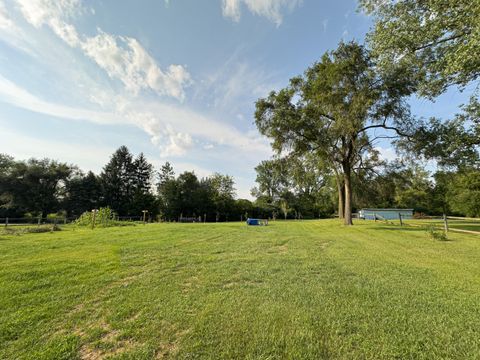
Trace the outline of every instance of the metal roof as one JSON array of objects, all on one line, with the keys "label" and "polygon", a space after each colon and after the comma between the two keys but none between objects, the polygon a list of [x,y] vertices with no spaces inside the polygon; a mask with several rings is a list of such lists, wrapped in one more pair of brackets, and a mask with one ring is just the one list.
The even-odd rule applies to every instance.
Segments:
[{"label": "metal roof", "polygon": [[363,208],[360,210],[373,211],[414,211],[414,209],[408,209],[390,208]]}]

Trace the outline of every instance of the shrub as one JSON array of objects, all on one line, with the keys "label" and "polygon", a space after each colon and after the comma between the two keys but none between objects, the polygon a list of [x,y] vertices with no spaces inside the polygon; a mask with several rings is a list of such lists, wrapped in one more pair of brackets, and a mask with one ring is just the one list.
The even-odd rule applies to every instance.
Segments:
[{"label": "shrub", "polygon": [[[108,207],[104,207],[97,210],[95,217],[95,227],[105,227],[120,226],[131,225],[134,223],[127,223],[116,220],[117,216],[113,210]],[[92,227],[94,217],[92,211],[86,211],[73,223],[77,226],[86,227]]]},{"label": "shrub", "polygon": [[8,235],[18,235],[34,233],[43,233],[50,232],[59,231],[62,229],[58,226],[56,225],[41,225],[43,226],[39,226],[17,227],[8,227],[2,230],[3,234]]},{"label": "shrub", "polygon": [[427,228],[427,233],[430,238],[430,239],[440,241],[446,241],[449,239],[444,231],[439,231],[435,226],[431,225],[428,227]]},{"label": "shrub", "polygon": [[47,219],[52,220],[53,220],[57,219],[62,218],[62,219],[66,217],[66,211],[60,211],[56,213],[53,213],[47,214]]},{"label": "shrub", "polygon": [[416,212],[413,214],[413,218],[416,219],[425,219],[429,217],[425,214],[426,213],[421,212]]}]

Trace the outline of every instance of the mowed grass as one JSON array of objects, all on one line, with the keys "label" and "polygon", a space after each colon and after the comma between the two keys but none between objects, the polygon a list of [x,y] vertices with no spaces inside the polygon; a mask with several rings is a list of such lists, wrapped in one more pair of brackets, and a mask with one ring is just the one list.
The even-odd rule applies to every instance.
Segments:
[{"label": "mowed grass", "polygon": [[0,359],[153,359],[158,358],[205,359],[480,359],[480,236],[465,234],[450,234],[450,242],[432,241],[422,229],[359,221],[354,227],[346,228],[336,220],[293,222],[275,222],[266,227],[249,227],[239,223],[215,224],[157,224],[105,229],[67,229],[53,233],[0,236]]},{"label": "mowed grass", "polygon": [[[447,222],[449,229],[457,229],[462,230],[475,231],[480,233],[480,219],[469,218],[461,219],[457,218],[455,219],[448,219]],[[441,219],[413,219],[409,220],[404,220],[405,224],[409,224],[417,226],[424,226],[426,227],[432,225],[442,229],[444,228],[444,221]],[[399,221],[394,221],[397,223]]]}]

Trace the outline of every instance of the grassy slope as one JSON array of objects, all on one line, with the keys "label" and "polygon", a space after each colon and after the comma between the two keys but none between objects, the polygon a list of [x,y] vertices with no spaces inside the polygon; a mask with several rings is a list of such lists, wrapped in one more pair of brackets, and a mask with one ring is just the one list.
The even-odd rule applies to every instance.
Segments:
[{"label": "grassy slope", "polygon": [[187,358],[307,359],[318,358],[419,358],[480,358],[480,237],[473,235],[449,234],[453,241],[434,242],[420,229],[359,222],[357,226],[346,229],[335,220],[278,223],[265,227],[247,227],[242,224],[164,224],[108,229],[64,231],[55,233],[0,237],[0,358],[45,359],[100,358],[104,357],[143,359],[170,357]]}]

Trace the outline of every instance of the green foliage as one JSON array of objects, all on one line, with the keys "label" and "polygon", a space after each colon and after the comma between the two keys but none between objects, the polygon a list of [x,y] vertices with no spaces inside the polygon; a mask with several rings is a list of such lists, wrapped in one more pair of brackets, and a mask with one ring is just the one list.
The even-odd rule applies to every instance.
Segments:
[{"label": "green foliage", "polygon": [[272,147],[277,153],[290,152],[295,155],[313,154],[331,169],[336,176],[340,194],[345,187],[345,224],[351,224],[352,196],[352,172],[372,161],[378,156],[368,132],[375,129],[393,132],[393,135],[407,135],[412,127],[408,107],[402,99],[412,91],[398,74],[379,74],[367,49],[354,42],[349,43],[340,43],[336,50],[324,54],[319,61],[307,69],[303,75],[290,80],[289,86],[276,92],[272,91],[268,97],[257,100],[255,116],[257,127],[261,133],[272,140]]},{"label": "green foliage", "polygon": [[30,226],[12,226],[0,228],[0,234],[15,235],[20,235],[36,233],[44,233],[58,231],[62,231],[61,227],[56,224],[49,224],[43,225],[38,226],[34,225]]},{"label": "green foliage", "polygon": [[0,165],[3,169],[0,173],[0,204],[2,208],[14,214],[23,214],[27,212],[34,212],[39,213],[45,216],[60,209],[61,198],[65,196],[65,183],[69,180],[77,169],[73,166],[47,159],[38,160],[36,159],[31,159],[27,161],[14,161],[11,157],[0,156]]},{"label": "green foliage", "polygon": [[161,167],[157,188],[162,216],[165,220],[172,221],[176,221],[180,216],[187,217],[204,217],[206,214],[206,221],[218,221],[239,220],[247,212],[252,213],[252,205],[249,201],[247,205],[243,199],[238,205],[235,199],[235,183],[231,176],[216,173],[206,178],[198,179],[194,172],[185,172],[176,177],[172,166],[168,162]]},{"label": "green foliage", "polygon": [[257,173],[256,181],[258,186],[252,189],[252,195],[257,198],[257,203],[265,203],[274,208],[278,214],[280,211],[286,219],[289,215],[296,218],[317,218],[321,215],[333,215],[333,205],[331,201],[331,195],[333,190],[329,185],[330,170],[326,167],[322,165],[321,159],[311,154],[306,154],[302,156],[291,155],[285,157],[262,161],[255,169]]},{"label": "green foliage", "polygon": [[151,192],[153,173],[153,167],[148,162],[142,152],[134,159],[127,147],[121,146],[112,156],[109,162],[104,168],[100,178],[103,190],[102,194],[103,196],[102,203],[110,207],[120,215],[125,216],[140,216],[143,210],[148,210],[150,215],[154,217],[158,212],[158,204],[154,196]]},{"label": "green foliage", "polygon": [[99,207],[103,199],[103,191],[101,182],[99,177],[92,172],[90,170],[86,175],[79,173],[67,182],[66,189],[67,196],[64,202],[65,209],[69,212],[70,216],[78,216],[85,212]]},{"label": "green foliage", "polygon": [[[95,213],[92,211],[87,211],[82,214],[79,218],[75,220],[74,225],[81,227],[92,227],[94,224],[96,228],[97,227],[106,227],[117,226],[120,222],[116,220],[117,216],[113,210],[108,207],[104,207],[99,209]],[[95,224],[94,223],[95,219]]]},{"label": "green foliage", "polygon": [[476,167],[480,166],[480,103],[476,100],[472,98],[470,104],[462,107],[463,112],[459,113],[452,119],[444,121],[436,118],[432,118],[427,122],[423,122],[419,125],[411,138],[407,141],[403,141],[397,142],[400,148],[417,157],[422,157],[436,160],[440,166],[451,168],[461,168]]},{"label": "green foliage", "polygon": [[444,231],[437,230],[439,229],[436,226],[432,225],[429,226],[428,226],[426,231],[428,235],[431,240],[442,241],[446,241],[449,239]]},{"label": "green foliage", "polygon": [[459,214],[468,216],[469,217],[480,217],[480,172],[477,170],[473,170],[456,174],[451,180],[450,187],[447,193],[447,199],[450,206],[453,211]]},{"label": "green foliage", "polygon": [[433,0],[427,1],[417,0],[395,1],[373,0],[360,0],[361,5],[368,14],[373,14],[375,18],[374,31],[368,35],[368,40],[372,47],[374,55],[379,59],[379,63],[384,71],[389,72],[393,68],[402,69],[404,77],[410,77],[418,83],[418,89],[420,94],[432,97],[436,96],[445,91],[446,87],[453,85],[465,86],[474,81],[480,76],[480,21],[480,2],[469,0]]}]

